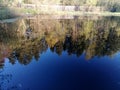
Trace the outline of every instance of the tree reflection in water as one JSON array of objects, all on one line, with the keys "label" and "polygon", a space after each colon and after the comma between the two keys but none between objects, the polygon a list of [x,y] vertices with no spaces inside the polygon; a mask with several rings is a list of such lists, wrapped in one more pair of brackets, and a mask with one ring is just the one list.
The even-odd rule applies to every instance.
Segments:
[{"label": "tree reflection in water", "polygon": [[[120,50],[120,22],[119,17],[102,17],[102,19],[98,19],[94,20],[90,19],[79,19],[78,17],[74,19],[58,20],[53,19],[53,20],[46,19],[44,20],[40,19],[30,20],[19,20],[15,22],[11,23],[8,23],[0,24],[0,47],[1,45],[0,52],[1,52],[0,56],[1,60],[0,63],[0,67],[4,67],[4,59],[5,57],[9,58],[10,63],[13,64],[18,60],[19,63],[26,65],[30,63],[33,58],[37,60],[39,60],[41,54],[47,50],[49,47],[52,52],[56,52],[58,55],[62,55],[62,52],[65,51],[69,54],[67,55],[75,54],[78,58],[84,51],[85,53],[86,60],[89,60],[95,56],[101,57],[106,55],[111,56]],[[28,27],[27,27],[28,25],[31,30],[29,38],[26,37],[26,31]]]}]

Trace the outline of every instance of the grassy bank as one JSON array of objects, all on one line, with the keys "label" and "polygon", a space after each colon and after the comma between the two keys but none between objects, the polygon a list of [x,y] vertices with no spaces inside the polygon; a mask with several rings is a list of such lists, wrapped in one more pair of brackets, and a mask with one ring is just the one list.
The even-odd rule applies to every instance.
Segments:
[{"label": "grassy bank", "polygon": [[74,15],[79,16],[83,15],[81,16],[86,15],[93,15],[106,16],[120,16],[120,12],[110,12],[106,11],[102,12],[89,12],[75,11],[45,11],[30,9],[21,9],[21,13],[24,15],[32,15],[45,14],[50,15],[48,14],[53,15]]},{"label": "grassy bank", "polygon": [[115,13],[111,12],[106,12],[108,11],[100,12],[85,12],[81,11],[83,12],[77,11],[47,11],[35,9],[30,9],[18,8],[14,9],[16,8],[9,8],[3,7],[5,8],[0,8],[0,20],[14,18],[20,16],[36,15],[44,14],[51,15],[69,15],[84,16],[92,15],[105,16],[120,16],[120,12],[113,12]]},{"label": "grassy bank", "polygon": [[115,13],[111,12],[106,12],[108,11],[102,12],[84,12],[72,11],[74,12],[70,11],[60,11],[56,12],[48,12],[50,13],[44,12],[44,14],[50,14],[63,15],[70,15],[83,16],[95,15],[102,16],[120,16],[120,12],[113,12]]}]

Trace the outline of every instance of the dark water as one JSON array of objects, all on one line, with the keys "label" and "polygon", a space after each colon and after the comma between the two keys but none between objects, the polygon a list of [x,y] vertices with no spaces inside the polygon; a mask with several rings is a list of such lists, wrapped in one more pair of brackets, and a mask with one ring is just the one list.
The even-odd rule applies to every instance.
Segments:
[{"label": "dark water", "polygon": [[14,22],[4,23],[6,22],[0,24],[0,90],[120,90],[120,17],[101,17],[91,18],[86,17],[78,19],[78,17],[72,19],[61,19],[57,20],[53,19],[21,19]]}]

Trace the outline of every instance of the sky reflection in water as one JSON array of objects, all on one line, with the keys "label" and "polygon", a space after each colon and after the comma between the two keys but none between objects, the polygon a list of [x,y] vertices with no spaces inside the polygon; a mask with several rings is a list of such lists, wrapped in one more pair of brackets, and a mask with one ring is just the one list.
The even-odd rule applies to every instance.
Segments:
[{"label": "sky reflection in water", "polygon": [[84,54],[82,55],[78,58],[74,55],[68,56],[66,52],[65,51],[62,55],[62,57],[54,53],[54,54],[49,50],[47,50],[47,52],[41,55],[41,57],[39,61],[37,62],[34,60],[28,65],[27,66],[21,65],[17,62],[15,65],[11,65],[7,60],[6,62],[3,73],[2,72],[3,75],[8,74],[12,75],[12,79],[7,83],[8,82],[5,83],[8,89],[9,88],[17,88],[14,90],[21,89],[19,90],[26,89],[24,90],[28,89],[32,90],[36,89],[38,90],[40,89],[45,90],[49,90],[53,89],[54,90],[59,89],[57,90],[66,89],[74,89],[79,90],[77,89],[88,90],[97,90],[119,90],[120,86],[120,64],[119,57],[120,53],[115,54],[113,58],[111,60],[109,56],[108,58],[107,56],[99,58],[97,57],[94,58],[90,61],[86,61],[84,57]]}]

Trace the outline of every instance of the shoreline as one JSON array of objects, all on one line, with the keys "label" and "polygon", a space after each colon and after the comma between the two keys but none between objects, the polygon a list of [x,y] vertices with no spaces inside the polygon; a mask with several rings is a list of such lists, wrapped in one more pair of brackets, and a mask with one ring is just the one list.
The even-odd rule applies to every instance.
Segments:
[{"label": "shoreline", "polygon": [[[62,19],[67,18],[65,19],[69,18],[67,19],[72,18],[73,20],[75,16],[80,17],[86,17],[84,16],[89,17],[93,17],[94,16],[98,17],[102,17],[106,16],[104,17],[111,16],[116,16],[120,17],[120,12],[114,12],[116,13],[110,12],[79,12],[73,11],[75,12],[65,11],[60,11],[56,12],[41,12],[37,14],[29,13],[23,13],[19,15],[18,13],[18,15],[7,18],[0,19],[0,23],[9,22],[11,22],[12,19],[13,21],[17,19],[23,18],[27,18],[39,16],[45,16],[40,19],[50,19],[49,18],[53,19],[57,18],[55,19],[59,18],[57,19],[62,18],[60,19],[64,18]],[[46,16],[50,16],[48,17],[46,18]]]}]

